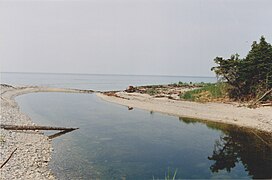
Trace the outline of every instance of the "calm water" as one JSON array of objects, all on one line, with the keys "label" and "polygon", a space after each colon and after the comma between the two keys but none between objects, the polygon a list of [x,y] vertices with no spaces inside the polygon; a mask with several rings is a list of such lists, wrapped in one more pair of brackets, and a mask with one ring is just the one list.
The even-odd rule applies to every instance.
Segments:
[{"label": "calm water", "polygon": [[181,118],[135,109],[128,111],[126,107],[102,101],[93,94],[36,93],[23,95],[16,98],[21,107],[22,111],[30,115],[34,122],[41,125],[76,127],[81,129],[63,135],[53,139],[53,158],[50,163],[50,167],[59,179],[88,179],[92,178],[107,179],[153,179],[164,178],[168,173],[174,173],[177,169],[177,178],[272,178],[272,150],[270,146],[262,141],[260,137],[269,141],[269,137],[259,134],[243,132],[234,127],[212,123],[206,124],[197,122],[191,119]]},{"label": "calm water", "polygon": [[[128,111],[126,107],[102,101],[93,94],[40,93],[23,95],[16,98],[22,110],[30,116],[35,123],[42,125],[76,127],[80,129],[52,139],[54,150],[50,167],[59,179],[88,179],[92,178],[107,179],[155,179],[164,178],[168,173],[172,174],[177,170],[177,178],[272,178],[272,148],[266,142],[271,142],[271,138],[259,133],[255,134],[242,131],[234,127],[212,123],[201,123],[191,119],[181,118],[135,109]],[[175,83],[179,81],[188,82],[215,82],[216,78],[202,77],[156,76],[99,75],[60,74],[15,73],[1,73],[1,82],[13,85],[34,85],[101,90],[114,90],[123,89],[130,85],[164,84]],[[54,133],[50,131],[48,135]]]},{"label": "calm water", "polygon": [[1,73],[1,83],[16,85],[35,85],[55,87],[74,88],[86,89],[101,90],[120,90],[124,89],[130,85],[136,86],[137,85],[167,84],[176,83],[180,81],[185,82],[215,82],[217,78],[213,77],[207,77],[173,76],[148,76],[118,75],[102,75],[80,74],[56,74],[34,73]]}]

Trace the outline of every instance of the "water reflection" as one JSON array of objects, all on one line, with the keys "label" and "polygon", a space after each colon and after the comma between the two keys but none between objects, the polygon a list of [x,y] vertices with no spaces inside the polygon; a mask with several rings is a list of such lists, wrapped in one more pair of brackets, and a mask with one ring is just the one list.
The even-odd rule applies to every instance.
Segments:
[{"label": "water reflection", "polygon": [[75,130],[64,130],[59,132],[58,132],[54,134],[48,136],[49,139],[53,139],[60,136],[73,131]]},{"label": "water reflection", "polygon": [[[55,139],[52,143],[54,148],[49,166],[58,179],[139,179],[164,178],[169,167],[171,173],[178,169],[176,178],[192,179],[229,178],[236,179],[258,177],[271,177],[268,171],[271,161],[271,149],[265,147],[270,143],[265,136],[237,129],[231,126],[208,122],[202,123],[191,119],[181,118],[179,123],[176,117],[153,112],[148,112],[135,108],[129,112],[126,107],[104,102],[93,94],[38,93],[18,97],[22,110],[30,115],[35,123],[56,126],[79,127],[80,129]],[[235,162],[230,165],[221,159]]]},{"label": "water reflection", "polygon": [[[224,132],[219,139],[215,141],[214,148],[212,155],[207,158],[214,162],[210,167],[211,172],[216,173],[221,170],[225,170],[229,172],[239,163],[237,162],[242,162],[250,177],[260,179],[260,178],[271,179],[272,177],[272,145],[271,134],[268,134],[260,132],[247,129],[242,129],[238,127],[230,125],[209,122],[205,122],[206,126],[213,129],[218,129]],[[188,124],[192,123],[193,124],[199,122],[193,119],[187,118],[178,118],[183,122]]]}]

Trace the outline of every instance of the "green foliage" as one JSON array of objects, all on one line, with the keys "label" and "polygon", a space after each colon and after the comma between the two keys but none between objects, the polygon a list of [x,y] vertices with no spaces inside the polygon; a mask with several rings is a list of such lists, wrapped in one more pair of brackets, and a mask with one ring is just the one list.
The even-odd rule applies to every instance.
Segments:
[{"label": "green foliage", "polygon": [[214,60],[218,66],[211,68],[221,80],[227,82],[231,87],[229,90],[229,94],[231,98],[243,100],[249,100],[261,96],[265,92],[272,88],[272,46],[266,42],[265,38],[262,36],[259,43],[254,41],[249,52],[245,58],[240,59],[238,54],[233,55],[228,59],[224,59],[221,57],[216,57]]},{"label": "green foliage", "polygon": [[183,85],[184,84],[181,80],[180,82],[179,80],[178,85]]},{"label": "green foliage", "polygon": [[153,95],[158,94],[158,91],[154,88],[149,88],[151,89],[147,89],[146,92],[148,94],[152,96]]},{"label": "green foliage", "polygon": [[209,84],[211,83],[207,84],[201,88],[188,91],[183,94],[181,94],[181,98],[186,100],[197,101],[208,101],[212,99],[216,99],[225,97],[227,92],[227,85],[224,83]]},{"label": "green foliage", "polygon": [[170,84],[168,85],[172,85],[180,87],[202,87],[208,85],[212,84],[210,83],[203,83],[205,82],[196,83],[188,82],[190,83],[179,81],[178,83]]},{"label": "green foliage", "polygon": [[168,169],[168,173],[165,177],[165,180],[175,180],[176,179],[177,169],[175,171],[173,175],[172,176],[169,168]]}]

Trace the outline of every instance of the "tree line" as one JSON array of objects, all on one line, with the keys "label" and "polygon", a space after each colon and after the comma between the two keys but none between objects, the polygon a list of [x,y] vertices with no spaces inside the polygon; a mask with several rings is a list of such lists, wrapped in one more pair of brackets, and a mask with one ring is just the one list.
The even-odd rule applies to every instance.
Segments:
[{"label": "tree line", "polygon": [[218,65],[210,69],[215,72],[220,81],[222,81],[228,84],[228,93],[230,97],[237,100],[241,100],[246,101],[260,98],[260,96],[262,100],[272,100],[272,48],[271,44],[266,41],[264,36],[262,36],[259,42],[254,41],[252,45],[251,44],[251,49],[248,53],[245,58],[241,58],[238,54],[231,55],[231,57],[227,59],[220,57],[215,57],[214,62]]}]

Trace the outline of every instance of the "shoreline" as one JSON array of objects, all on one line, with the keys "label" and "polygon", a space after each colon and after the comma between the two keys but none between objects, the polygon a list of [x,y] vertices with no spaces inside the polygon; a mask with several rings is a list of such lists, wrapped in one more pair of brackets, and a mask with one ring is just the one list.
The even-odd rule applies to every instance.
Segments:
[{"label": "shoreline", "polygon": [[[261,131],[272,135],[272,107],[263,107],[255,109],[251,109],[244,107],[240,107],[236,104],[212,103],[201,103],[176,100],[165,98],[158,98],[145,94],[135,93],[117,92],[115,96],[109,96],[102,93],[88,90],[57,88],[41,87],[36,86],[16,87],[1,85],[1,123],[15,125],[34,125],[30,117],[20,111],[20,107],[15,100],[15,97],[21,95],[29,93],[44,92],[80,93],[94,93],[103,100],[132,108],[137,108],[181,117],[185,117],[203,120],[209,122],[223,123],[251,129]],[[26,179],[55,179],[54,175],[48,166],[53,148],[50,139],[42,133],[38,131],[15,131],[0,129],[0,146],[1,150],[0,155],[0,163],[3,163],[15,148],[17,148],[17,150],[9,161],[1,170],[1,178],[6,179],[17,179],[21,178]]]},{"label": "shoreline", "polygon": [[[49,162],[51,158],[52,147],[51,140],[45,135],[41,132],[37,131],[14,131],[10,130],[0,129],[0,163],[2,164],[15,149],[17,149],[7,163],[0,169],[1,173],[1,179],[56,179],[51,171],[48,167]],[[92,93],[92,90],[69,89],[61,88],[55,88],[32,86],[18,87],[14,87],[7,85],[1,85],[1,124],[20,125],[35,125],[29,116],[21,112],[19,106],[15,100],[15,97],[21,95],[30,93],[43,92],[52,92],[75,93]]]},{"label": "shoreline", "polygon": [[152,111],[175,116],[181,117],[192,118],[202,120],[235,125],[239,127],[249,128],[271,134],[272,136],[272,107],[260,107],[256,109],[252,109],[245,107],[239,107],[239,105],[235,103],[228,104],[224,103],[214,103],[210,102],[206,103],[202,103],[186,101],[176,100],[165,98],[159,98],[153,97],[147,94],[135,93],[130,93],[118,91],[115,95],[117,96],[111,96],[101,93],[96,93],[97,96],[104,100],[109,102],[114,103],[132,108],[137,108],[145,110]]}]

